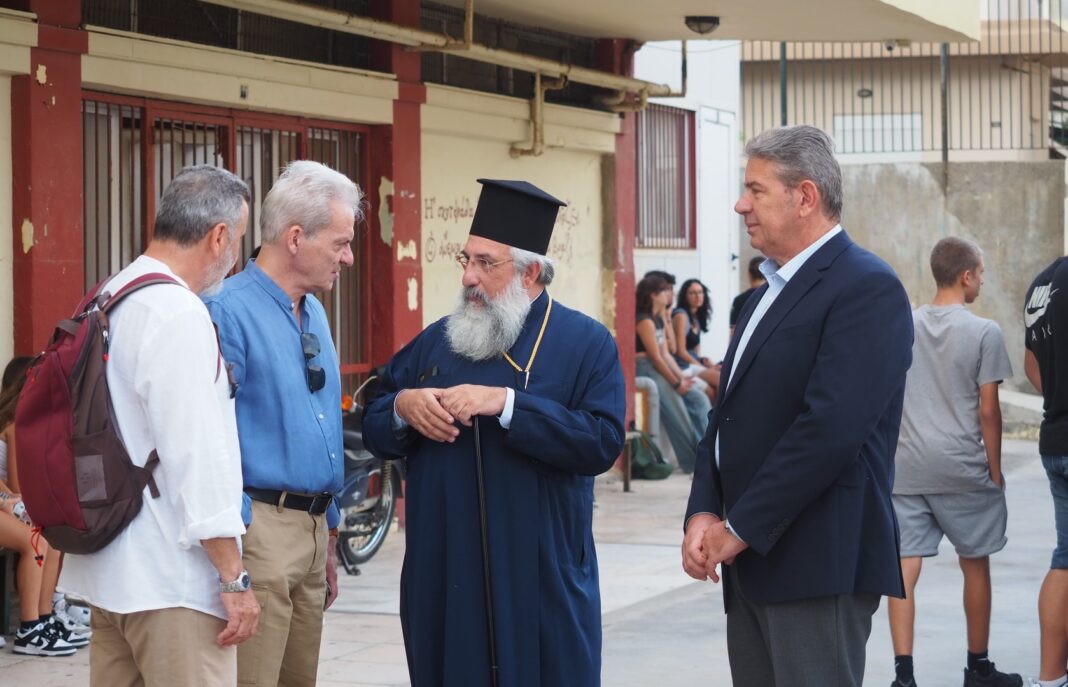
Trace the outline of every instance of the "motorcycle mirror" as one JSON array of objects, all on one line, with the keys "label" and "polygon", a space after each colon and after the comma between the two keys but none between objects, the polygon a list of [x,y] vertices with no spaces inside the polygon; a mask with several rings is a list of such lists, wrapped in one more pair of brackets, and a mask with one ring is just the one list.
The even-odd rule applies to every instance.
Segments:
[{"label": "motorcycle mirror", "polygon": [[[372,375],[363,382],[351,396],[343,396],[342,401],[342,407],[343,411],[347,411],[351,410],[357,399],[361,398],[361,395],[364,389],[373,381],[378,379],[378,375]],[[346,407],[346,397],[348,400],[348,404]]]}]

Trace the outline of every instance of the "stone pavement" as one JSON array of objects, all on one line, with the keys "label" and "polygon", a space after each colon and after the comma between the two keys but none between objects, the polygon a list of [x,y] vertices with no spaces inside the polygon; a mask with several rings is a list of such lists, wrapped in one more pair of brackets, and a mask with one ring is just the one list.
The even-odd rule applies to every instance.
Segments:
[{"label": "stone pavement", "polygon": [[[717,687],[730,685],[720,587],[709,583],[698,583],[685,576],[680,567],[681,520],[690,480],[679,474],[660,482],[635,482],[633,493],[623,494],[618,476],[611,474],[598,478],[594,524],[601,572],[604,620],[603,683],[606,687]],[[1008,547],[991,560],[995,588],[991,655],[1001,668],[1032,674],[1038,669],[1036,599],[1053,543],[1052,510],[1047,484],[1034,441],[1009,440],[1005,446],[1010,520]],[[321,687],[408,685],[399,620],[397,582],[403,551],[403,535],[394,531],[379,554],[357,577],[342,576],[340,599],[327,615],[319,680]],[[944,543],[938,557],[926,563],[918,592],[916,671],[919,684],[928,687],[960,684],[965,648],[960,575],[952,549]],[[45,687],[87,684],[88,649],[70,658],[24,658],[12,654],[9,647],[0,651],[0,684]],[[884,606],[875,617],[868,655],[867,685],[889,684],[892,677],[892,657]]]}]

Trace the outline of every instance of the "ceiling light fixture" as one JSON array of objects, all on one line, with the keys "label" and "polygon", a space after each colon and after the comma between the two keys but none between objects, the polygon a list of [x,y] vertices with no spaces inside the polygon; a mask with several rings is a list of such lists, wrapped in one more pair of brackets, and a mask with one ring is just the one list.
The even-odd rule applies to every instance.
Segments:
[{"label": "ceiling light fixture", "polygon": [[716,30],[720,24],[720,18],[717,16],[703,16],[691,15],[685,17],[684,21],[687,28],[696,33],[702,35],[708,34]]}]

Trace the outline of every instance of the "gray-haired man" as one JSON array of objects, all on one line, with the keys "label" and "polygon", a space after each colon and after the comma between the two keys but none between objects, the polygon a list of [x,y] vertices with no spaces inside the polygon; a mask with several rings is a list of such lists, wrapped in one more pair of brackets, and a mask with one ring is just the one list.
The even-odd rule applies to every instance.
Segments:
[{"label": "gray-haired man", "polygon": [[152,239],[145,253],[108,282],[112,292],[145,273],[164,273],[183,286],[157,285],[132,293],[110,313],[111,343],[107,377],[117,425],[133,463],[143,466],[154,449],[160,461],[153,475],[161,497],[145,498],[141,512],[106,548],[89,555],[67,555],[60,586],[84,597],[93,605],[90,684],[101,687],[139,684],[232,686],[237,680],[235,645],[253,635],[261,608],[245,583],[237,539],[245,531],[240,516],[241,471],[231,390],[209,314],[198,295],[216,289],[234,264],[248,218],[248,187],[230,172],[206,166],[184,169],[170,184],[161,198]]},{"label": "gray-haired man", "polygon": [[222,292],[207,302],[219,329],[224,355],[233,364],[245,494],[243,514],[249,530],[244,538],[244,561],[264,610],[259,633],[238,652],[239,681],[262,685],[308,685],[315,684],[324,610],[337,595],[335,550],[339,512],[334,497],[340,492],[343,476],[339,364],[325,311],[313,293],[331,290],[343,268],[353,265],[354,224],[361,215],[362,193],[348,177],[312,160],[291,162],[265,198],[261,220],[263,249],[239,274],[226,280]]},{"label": "gray-haired man", "polygon": [[829,135],[811,126],[798,126],[764,132],[746,145],[745,189],[734,210],[743,216],[753,247],[769,258],[760,266],[768,281],[745,304],[723,364],[725,382],[700,447],[684,528],[683,567],[694,578],[719,580],[718,565],[724,564],[728,646],[734,686],[845,687],[861,685],[872,616],[883,595],[901,596],[902,584],[890,490],[906,373],[911,359],[912,323],[908,300],[900,282],[886,263],[853,243],[839,224],[842,208],[841,174]]}]

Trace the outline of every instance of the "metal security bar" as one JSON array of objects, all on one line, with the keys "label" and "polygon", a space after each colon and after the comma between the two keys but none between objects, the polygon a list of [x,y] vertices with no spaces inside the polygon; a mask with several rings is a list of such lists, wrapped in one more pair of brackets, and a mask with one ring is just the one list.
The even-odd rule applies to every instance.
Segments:
[{"label": "metal security bar", "polygon": [[260,221],[263,199],[287,163],[300,158],[300,129],[290,130],[265,126],[239,125],[236,129],[236,158],[235,173],[249,185],[252,201],[250,205],[247,231],[242,243],[239,265],[244,265],[255,248],[262,243]]},{"label": "metal security bar", "polygon": [[[369,313],[369,257],[367,240],[353,241],[354,268],[342,270],[338,283],[330,293],[320,295],[332,326],[336,346],[341,360],[370,360],[369,338],[359,335],[363,329],[362,323],[350,317],[343,317],[345,313],[362,312]],[[359,132],[320,127],[310,127],[307,133],[307,158],[327,165],[353,179],[362,179],[366,177],[362,170],[367,156],[359,154],[363,149],[363,134]]]},{"label": "metal security bar", "polygon": [[653,104],[637,114],[637,158],[638,220],[637,225],[636,248],[650,248],[689,249],[695,247],[695,218],[694,112],[683,109]]},{"label": "metal security bar", "polygon": [[142,115],[140,108],[118,103],[85,100],[83,110],[84,217],[83,225],[85,252],[85,285],[86,291],[100,279],[133,260],[143,249],[144,225],[141,145]]},{"label": "metal security bar", "polygon": [[[170,181],[187,165],[206,164],[231,169],[249,185],[252,199],[238,270],[261,240],[259,221],[265,196],[287,163],[297,159],[312,159],[331,166],[365,188],[369,172],[366,127],[171,103],[89,92],[83,98],[83,130],[85,277],[86,288],[128,264],[144,250],[159,200]],[[341,362],[344,389],[354,388],[370,369],[370,313],[368,233],[363,225],[357,227],[353,248],[355,268],[343,270],[334,290],[319,295],[327,311]]]},{"label": "metal security bar", "polygon": [[[496,48],[515,51],[590,68],[597,67],[596,40],[588,38],[510,22],[475,13],[474,35],[476,42]],[[462,52],[454,54],[425,51],[422,57],[422,78],[427,82],[529,99],[534,94],[534,75],[528,72],[502,67],[464,58]],[[420,8],[422,28],[450,35],[456,38],[462,37],[465,17],[463,6],[455,7],[423,0]],[[549,91],[544,95],[547,102],[577,106],[603,108],[596,102],[596,96],[603,92],[591,86],[570,81],[563,89]]]},{"label": "metal security bar", "polygon": [[[92,25],[255,53],[356,68],[373,68],[370,54],[372,41],[366,38],[205,3],[195,0],[82,0],[82,17],[84,25]],[[369,0],[301,0],[303,4],[365,15],[369,12]]]},{"label": "metal security bar", "polygon": [[[833,134],[840,153],[899,153],[937,151],[943,149],[940,45],[889,41],[882,43],[786,43],[786,60],[781,60],[782,43],[750,42],[743,44],[742,100],[744,136],[748,138],[780,124],[784,108],[787,124],[813,124]],[[948,127],[946,147],[954,151],[1026,150],[1041,151],[1067,140],[1064,124],[1068,60],[1064,0],[984,0],[980,42],[948,44],[946,108]]]}]

